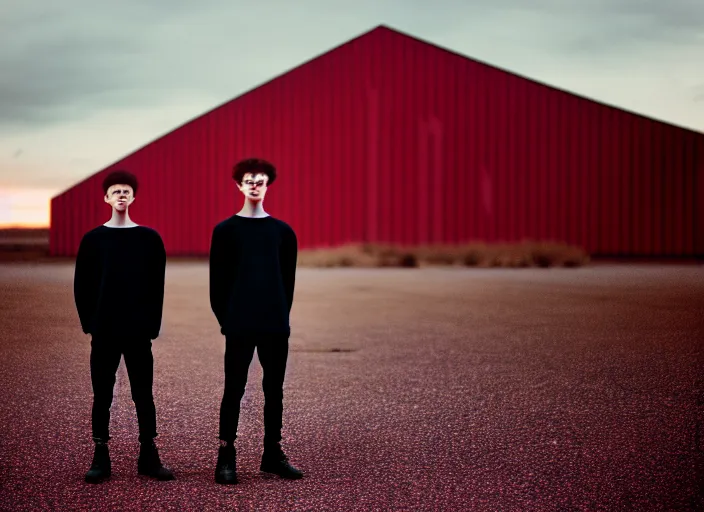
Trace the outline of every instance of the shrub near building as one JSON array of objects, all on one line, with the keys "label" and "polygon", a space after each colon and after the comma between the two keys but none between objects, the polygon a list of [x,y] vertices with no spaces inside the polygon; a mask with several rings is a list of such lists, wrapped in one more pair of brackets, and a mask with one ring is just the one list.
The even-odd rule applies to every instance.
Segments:
[{"label": "shrub near building", "polygon": [[499,267],[514,268],[541,267],[576,267],[586,265],[590,259],[588,254],[581,248],[565,244],[550,242],[535,242],[527,241],[522,243],[508,244],[491,244],[477,243],[455,246],[425,246],[409,248],[385,244],[353,244],[330,248],[325,248],[301,251],[299,255],[299,265],[305,267],[400,267],[445,266]]}]

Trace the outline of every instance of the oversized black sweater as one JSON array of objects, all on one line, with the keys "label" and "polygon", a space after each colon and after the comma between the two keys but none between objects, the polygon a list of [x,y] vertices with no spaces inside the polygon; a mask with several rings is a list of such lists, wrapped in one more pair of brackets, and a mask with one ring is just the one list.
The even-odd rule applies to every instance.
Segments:
[{"label": "oversized black sweater", "polygon": [[210,297],[211,307],[220,326],[221,333],[227,336],[270,334],[290,335],[290,313],[293,301],[297,260],[297,238],[295,232],[287,223],[271,216],[256,218],[234,215],[215,226],[212,233],[209,263],[210,267]]},{"label": "oversized black sweater", "polygon": [[158,337],[161,329],[166,259],[165,248],[161,237],[154,229],[143,226],[125,228],[107,227],[103,225],[95,228],[85,234],[81,240],[76,260],[74,278],[74,298],[83,332],[94,335],[108,335],[113,334],[132,339],[148,338],[153,340]]}]

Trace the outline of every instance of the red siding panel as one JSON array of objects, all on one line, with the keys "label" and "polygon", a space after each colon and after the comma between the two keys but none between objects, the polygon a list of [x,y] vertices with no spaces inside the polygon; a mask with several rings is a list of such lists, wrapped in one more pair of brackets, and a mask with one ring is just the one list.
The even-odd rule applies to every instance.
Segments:
[{"label": "red siding panel", "polygon": [[628,192],[623,190],[622,183],[625,169],[622,164],[622,156],[627,149],[625,136],[621,135],[627,128],[624,122],[624,113],[612,108],[611,129],[612,133],[611,152],[609,163],[610,175],[610,181],[607,186],[611,196],[610,207],[613,224],[609,229],[611,254],[621,254],[626,240],[626,234],[624,227],[626,219],[622,208],[628,201]]},{"label": "red siding panel", "polygon": [[653,255],[664,250],[663,237],[662,215],[663,203],[662,168],[663,156],[663,126],[653,122],[653,134],[652,141],[654,152],[651,163],[652,224]]},{"label": "red siding panel", "polygon": [[582,205],[580,193],[580,178],[583,172],[581,164],[584,160],[579,150],[581,144],[582,128],[581,120],[582,108],[582,101],[578,98],[569,96],[569,117],[568,121],[569,131],[569,139],[566,145],[568,156],[566,173],[568,177],[566,187],[568,194],[568,221],[566,239],[567,243],[576,244],[580,243],[584,234],[581,223],[579,222]]},{"label": "red siding panel", "polygon": [[641,140],[640,145],[642,158],[640,160],[641,164],[639,170],[642,186],[640,196],[642,200],[640,230],[643,235],[644,247],[642,254],[648,256],[655,253],[653,234],[653,162],[655,153],[654,136],[654,123],[648,120],[644,120],[641,124]]},{"label": "red siding panel", "polygon": [[495,124],[492,153],[493,162],[492,169],[493,186],[496,222],[494,240],[502,244],[511,238],[509,233],[511,192],[511,167],[513,147],[510,126],[511,122],[509,108],[510,83],[509,76],[500,72],[496,72],[495,77],[496,98],[494,108],[494,118]]},{"label": "red siding panel", "polygon": [[623,132],[627,134],[629,142],[625,152],[626,164],[629,169],[630,178],[628,188],[631,201],[629,210],[630,224],[630,238],[631,250],[642,254],[644,250],[642,231],[639,228],[641,224],[640,220],[642,217],[641,210],[643,203],[641,199],[641,183],[642,183],[640,166],[642,161],[641,154],[641,147],[638,143],[637,137],[638,133],[638,126],[635,118],[629,116],[628,123],[628,129]]},{"label": "red siding panel", "polygon": [[544,90],[541,88],[535,92],[538,98],[537,104],[536,121],[538,125],[539,140],[536,144],[536,151],[534,162],[537,171],[535,183],[537,195],[536,196],[539,202],[538,239],[547,240],[551,238],[550,229],[550,179],[551,175],[550,162],[553,153],[559,150],[557,143],[554,139],[550,145],[543,143],[551,138],[554,119],[550,119],[550,102]]},{"label": "red siding panel", "polygon": [[661,224],[662,228],[663,246],[663,250],[667,253],[671,253],[673,249],[674,230],[675,226],[672,221],[675,207],[673,200],[673,186],[674,174],[672,171],[672,161],[671,161],[674,131],[672,130],[663,130],[663,151],[661,163],[662,210]]},{"label": "red siding panel", "polygon": [[696,148],[695,167],[696,171],[693,189],[694,193],[693,201],[695,213],[694,218],[693,234],[694,242],[694,253],[698,255],[704,255],[704,137],[698,137]]},{"label": "red siding panel", "polygon": [[683,198],[682,225],[682,237],[683,241],[682,254],[694,254],[694,243],[693,236],[695,208],[694,203],[694,172],[687,172],[687,169],[696,169],[696,138],[689,133],[685,135],[684,146],[682,150],[682,194]]},{"label": "red siding panel", "polygon": [[267,210],[295,227],[301,248],[368,241],[414,244],[483,241],[556,240],[580,245],[594,255],[704,255],[704,135],[668,125],[569,94],[474,61],[383,27],[354,40],[189,122],[113,164],[51,200],[50,248],[53,255],[74,255],[84,232],[106,221],[110,210],[103,202],[99,183],[110,169],[125,168],[138,175],[142,186],[131,212],[134,219],[161,232],[169,255],[207,255],[213,225],[239,210],[242,198],[230,176],[233,163],[254,154],[272,160],[281,171],[267,198]]},{"label": "red siding panel", "polygon": [[682,254],[684,251],[683,226],[684,222],[683,217],[684,205],[683,186],[683,177],[681,169],[683,168],[682,153],[682,149],[684,145],[684,135],[678,131],[671,132],[671,146],[668,159],[668,174],[667,181],[669,188],[668,198],[670,202],[669,207],[665,207],[669,213],[669,218],[666,219],[666,224],[670,226],[671,238],[670,252],[674,254]]}]

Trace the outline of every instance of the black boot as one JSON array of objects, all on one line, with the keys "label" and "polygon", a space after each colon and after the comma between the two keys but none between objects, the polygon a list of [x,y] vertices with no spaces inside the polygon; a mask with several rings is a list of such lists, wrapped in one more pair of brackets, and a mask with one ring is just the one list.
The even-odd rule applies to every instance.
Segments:
[{"label": "black boot", "polygon": [[216,483],[225,485],[238,483],[236,472],[236,450],[233,444],[229,443],[227,446],[219,446],[217,463],[215,473],[215,479]]},{"label": "black boot", "polygon": [[153,441],[152,440],[140,443],[140,451],[138,461],[138,475],[145,475],[163,481],[172,480],[176,478],[171,471],[162,465],[157,448]]},{"label": "black boot", "polygon": [[290,479],[299,479],[303,477],[303,473],[299,470],[290,464],[279,443],[274,444],[265,445],[260,467],[261,471],[275,474],[283,478]]},{"label": "black boot", "polygon": [[85,481],[88,483],[100,483],[108,479],[111,475],[111,460],[110,460],[108,447],[105,442],[96,442],[94,455],[91,467],[85,476]]}]

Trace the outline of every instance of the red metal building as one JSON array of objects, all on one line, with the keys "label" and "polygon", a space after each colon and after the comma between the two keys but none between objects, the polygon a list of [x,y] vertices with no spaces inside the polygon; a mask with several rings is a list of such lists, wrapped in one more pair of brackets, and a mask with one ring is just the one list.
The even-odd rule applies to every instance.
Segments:
[{"label": "red metal building", "polygon": [[190,121],[53,198],[51,205],[50,251],[56,255],[75,255],[82,233],[106,221],[109,214],[99,185],[107,172],[123,167],[140,177],[140,191],[130,213],[138,223],[156,228],[162,235],[169,255],[207,255],[213,225],[239,210],[242,200],[230,176],[232,164],[243,157],[258,156],[274,161],[281,173],[267,196],[267,211],[287,221],[298,233],[300,249],[365,241],[406,244],[514,241],[524,239],[561,241],[582,246],[593,255],[648,256],[704,256],[704,134],[656,121],[568,93],[448,51],[382,25]]}]

